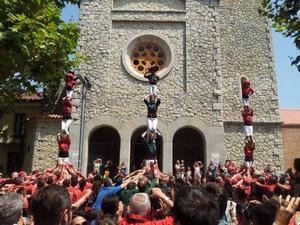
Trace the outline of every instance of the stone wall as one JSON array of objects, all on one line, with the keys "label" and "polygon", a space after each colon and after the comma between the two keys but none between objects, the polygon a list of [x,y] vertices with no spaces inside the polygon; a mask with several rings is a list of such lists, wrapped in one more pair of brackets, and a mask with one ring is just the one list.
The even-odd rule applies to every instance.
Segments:
[{"label": "stone wall", "polygon": [[60,120],[52,119],[37,119],[33,122],[35,122],[35,129],[34,144],[32,147],[32,151],[30,154],[33,158],[32,162],[28,162],[27,167],[28,171],[35,170],[35,169],[42,170],[47,168],[50,169],[55,167],[57,159],[58,153],[58,148],[56,140],[56,134],[61,130]]},{"label": "stone wall", "polygon": [[[93,86],[87,97],[86,117],[87,121],[97,116],[113,116],[121,119],[125,122],[146,115],[146,109],[142,99],[148,93],[148,84],[133,78],[126,72],[122,64],[121,57],[124,46],[131,38],[139,34],[149,33],[169,39],[175,53],[175,63],[169,75],[162,79],[158,85],[159,93],[162,99],[162,103],[159,109],[159,118],[167,124],[181,117],[198,117],[209,125],[222,127],[222,110],[220,52],[220,42],[218,9],[196,0],[186,1],[186,12],[164,12],[159,4],[166,4],[166,1],[154,1],[153,9],[163,11],[155,13],[144,11],[135,12],[130,10],[112,11],[110,1],[83,1],[81,8],[81,37],[79,41],[79,50],[88,57],[88,61],[80,66],[79,73],[89,77]],[[75,98],[74,116],[79,118],[79,100]]]},{"label": "stone wall", "polygon": [[184,10],[185,8],[185,0],[163,0],[165,1],[159,0],[150,0],[152,1],[146,0],[113,0],[113,9],[124,10],[136,10],[140,11],[151,10]]},{"label": "stone wall", "polygon": [[[267,123],[262,124],[254,123],[254,136],[256,144],[256,148],[254,154],[254,163],[256,168],[261,171],[269,164],[277,172],[281,172],[283,168],[282,141],[281,143],[281,128],[279,124]],[[244,140],[243,123],[225,123],[224,127],[225,137],[226,155],[226,159],[230,159],[236,162],[238,165],[244,163],[244,154],[243,150],[244,146]]]},{"label": "stone wall", "polygon": [[238,1],[232,0],[222,0],[220,3],[220,32],[221,38],[223,88],[222,90],[224,99],[224,121],[241,121],[240,113],[242,109],[241,94],[241,77],[244,76],[250,79],[255,92],[250,103],[254,110],[255,116],[255,121],[279,121],[279,112],[277,88],[274,66],[270,25],[265,17],[259,15],[258,10],[262,1],[260,0],[242,0]]}]

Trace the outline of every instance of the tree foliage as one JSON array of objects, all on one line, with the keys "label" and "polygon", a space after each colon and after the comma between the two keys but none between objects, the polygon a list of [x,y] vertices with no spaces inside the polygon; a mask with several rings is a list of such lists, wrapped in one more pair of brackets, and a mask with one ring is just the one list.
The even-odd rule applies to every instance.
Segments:
[{"label": "tree foliage", "polygon": [[[285,37],[289,37],[294,39],[294,42],[297,48],[300,49],[300,20],[299,16],[300,16],[300,0],[263,0],[263,8],[265,9],[260,12],[267,16],[271,19],[273,23],[273,27],[277,32],[281,32]],[[292,65],[297,66],[300,72],[300,55],[299,55],[293,58]]]},{"label": "tree foliage", "polygon": [[15,94],[22,91],[35,91],[39,88],[45,88],[59,82],[64,73],[72,66],[76,66],[79,61],[80,57],[75,51],[77,40],[79,36],[79,30],[76,23],[71,22],[65,23],[61,18],[61,9],[68,3],[78,3],[78,0],[28,0],[24,1],[16,0],[0,0],[0,98],[0,108],[13,102]]}]

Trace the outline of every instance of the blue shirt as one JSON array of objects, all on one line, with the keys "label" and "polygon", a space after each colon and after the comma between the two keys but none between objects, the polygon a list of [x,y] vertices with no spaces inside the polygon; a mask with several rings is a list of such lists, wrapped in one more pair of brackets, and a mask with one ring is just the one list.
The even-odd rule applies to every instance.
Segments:
[{"label": "blue shirt", "polygon": [[101,206],[103,198],[107,195],[110,194],[115,194],[121,190],[123,188],[120,186],[112,186],[108,187],[102,187],[99,191],[95,202],[92,206],[92,209],[97,209],[101,210]]}]

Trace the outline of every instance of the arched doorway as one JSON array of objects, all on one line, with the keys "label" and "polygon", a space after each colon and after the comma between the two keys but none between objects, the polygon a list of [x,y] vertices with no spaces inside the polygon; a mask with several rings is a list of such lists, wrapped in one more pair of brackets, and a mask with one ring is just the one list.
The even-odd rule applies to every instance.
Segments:
[{"label": "arched doorway", "polygon": [[114,128],[110,127],[101,127],[93,132],[90,136],[89,141],[88,167],[88,172],[91,172],[93,169],[93,161],[98,158],[101,158],[103,162],[108,161],[106,160],[111,160],[113,164],[112,168],[113,174],[110,175],[114,176],[114,172],[116,168],[119,164],[120,152],[120,138],[119,134]]},{"label": "arched doorway", "polygon": [[205,143],[203,138],[200,132],[199,133],[196,129],[189,127],[185,127],[180,129],[178,129],[173,138],[173,172],[175,172],[174,169],[174,165],[177,159],[178,160],[185,160],[185,167],[189,166],[192,168],[194,162],[201,160],[204,164],[205,154]]},{"label": "arched doorway", "polygon": [[[143,127],[138,128],[133,134],[131,138],[131,144],[130,163],[130,170],[133,171],[141,168],[141,164],[145,158],[146,156],[146,145],[143,138],[140,136],[147,130],[147,126],[143,126]],[[157,153],[158,162],[160,170],[162,170],[162,143],[163,139],[161,138],[160,143],[159,141],[157,145],[157,149],[158,155]]]}]

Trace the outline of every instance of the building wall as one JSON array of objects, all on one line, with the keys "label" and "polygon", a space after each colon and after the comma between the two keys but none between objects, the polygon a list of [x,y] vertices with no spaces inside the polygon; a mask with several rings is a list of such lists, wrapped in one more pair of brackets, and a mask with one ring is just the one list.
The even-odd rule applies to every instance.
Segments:
[{"label": "building wall", "polygon": [[274,61],[270,25],[266,18],[259,15],[258,10],[261,4],[261,0],[222,0],[220,3],[220,23],[221,51],[222,55],[221,59],[223,104],[224,110],[224,122],[226,157],[241,163],[243,162],[243,140],[244,138],[241,112],[243,108],[241,97],[241,77],[245,77],[251,80],[251,85],[255,92],[251,98],[250,104],[254,111],[254,138],[256,142],[256,149],[255,156],[256,166],[261,169],[268,164],[274,165],[276,171],[280,171],[283,167],[282,143],[281,138],[277,87],[274,66]]},{"label": "building wall", "polygon": [[300,158],[300,152],[299,148],[300,144],[300,125],[284,125],[283,123],[282,128],[282,139],[283,143],[284,159],[284,169],[293,168],[293,163],[295,158]]},{"label": "building wall", "polygon": [[[257,156],[258,165],[262,167],[269,162],[275,162],[276,170],[282,169],[282,151],[281,134],[279,126],[278,101],[270,31],[270,27],[266,19],[258,15],[257,10],[261,2],[260,0],[224,0],[220,1],[214,0],[157,0],[149,2],[142,0],[107,0],[95,1],[82,0],[80,8],[81,12],[80,19],[81,36],[78,43],[78,49],[88,60],[80,65],[78,73],[89,78],[93,88],[87,93],[86,104],[86,115],[83,160],[83,168],[87,165],[89,137],[95,129],[104,126],[112,126],[119,132],[121,140],[120,159],[128,163],[130,156],[130,138],[135,129],[146,124],[146,108],[142,99],[148,92],[148,83],[134,78],[125,69],[122,63],[122,54],[128,41],[139,35],[152,34],[166,39],[174,52],[174,64],[171,72],[159,82],[158,87],[162,102],[158,110],[159,120],[158,128],[162,133],[164,140],[164,171],[172,171],[172,139],[176,131],[182,127],[193,126],[204,136],[207,162],[215,152],[223,159],[227,156],[233,160],[242,161],[243,155],[241,148],[243,141],[241,114],[242,109],[240,79],[244,75],[251,80],[255,93],[250,101],[255,113],[255,138],[257,142]],[[71,151],[73,162],[77,162],[80,118],[80,87],[78,87],[73,97],[73,114],[74,122],[71,127],[72,146]],[[49,131],[43,135],[50,141],[43,141],[44,145],[53,148]],[[33,166],[38,166],[41,153],[37,152],[34,156]],[[37,142],[35,149],[42,149],[42,144]],[[261,155],[267,156],[266,161]]]},{"label": "building wall", "polygon": [[28,171],[37,170],[35,169],[41,170],[54,168],[56,164],[57,160],[58,152],[58,146],[56,140],[56,135],[61,129],[60,125],[60,121],[55,119],[37,119],[30,121],[27,125],[28,131],[33,131],[27,133],[26,140],[26,154],[23,167]]}]

